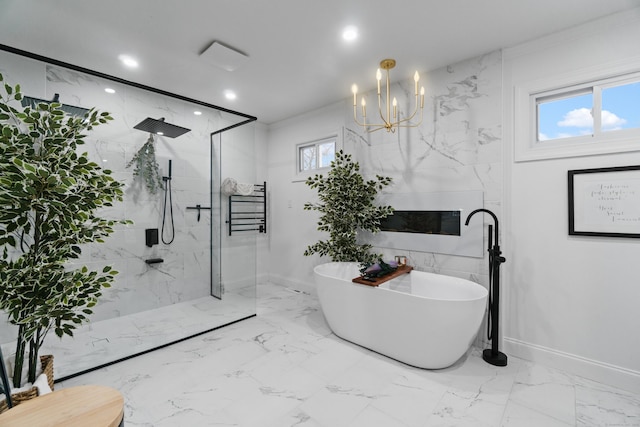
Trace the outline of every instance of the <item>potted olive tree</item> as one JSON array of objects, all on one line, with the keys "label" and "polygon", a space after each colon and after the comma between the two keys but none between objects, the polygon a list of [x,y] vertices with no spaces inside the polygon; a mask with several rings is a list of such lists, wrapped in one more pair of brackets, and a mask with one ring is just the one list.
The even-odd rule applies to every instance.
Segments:
[{"label": "potted olive tree", "polygon": [[0,309],[6,312],[9,322],[18,327],[13,378],[14,387],[21,387],[23,363],[28,354],[28,382],[34,382],[37,370],[38,352],[48,332],[52,329],[57,336],[72,335],[76,326],[87,320],[103,289],[110,286],[116,273],[109,265],[97,272],[84,267],[72,270],[67,262],[80,256],[83,244],[103,241],[117,223],[130,223],[102,218],[96,214],[98,210],[123,199],[122,183],[118,182],[104,169],[89,159],[87,153],[78,154],[78,147],[84,143],[86,132],[112,119],[108,113],[91,109],[82,117],[68,115],[59,103],[40,103],[36,106],[22,108],[19,102],[23,97],[19,85],[14,86],[4,83],[0,73],[0,84],[4,89],[0,97]]},{"label": "potted olive tree", "polygon": [[376,262],[382,255],[369,253],[372,246],[368,244],[358,244],[357,239],[358,229],[378,233],[381,220],[392,214],[394,209],[390,206],[376,206],[374,202],[379,191],[391,183],[391,178],[377,175],[376,179],[365,181],[359,171],[360,167],[358,163],[352,161],[351,155],[339,151],[331,164],[331,168],[326,177],[317,174],[307,179],[306,184],[313,189],[317,189],[319,201],[315,203],[305,203],[304,210],[318,210],[321,214],[317,230],[329,233],[329,238],[308,246],[303,255],[308,256],[316,253],[322,256],[330,256],[333,261],[359,262],[363,264],[370,264]]}]

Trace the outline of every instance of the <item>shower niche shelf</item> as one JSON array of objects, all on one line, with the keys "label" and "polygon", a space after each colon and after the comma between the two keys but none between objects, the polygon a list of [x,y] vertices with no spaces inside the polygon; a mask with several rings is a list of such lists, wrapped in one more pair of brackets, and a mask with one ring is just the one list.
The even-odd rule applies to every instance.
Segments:
[{"label": "shower niche shelf", "polygon": [[254,184],[254,189],[252,194],[248,195],[233,194],[229,196],[228,211],[228,220],[227,220],[229,235],[230,236],[235,232],[257,231],[260,233],[267,233],[267,185],[264,181],[263,184]]}]

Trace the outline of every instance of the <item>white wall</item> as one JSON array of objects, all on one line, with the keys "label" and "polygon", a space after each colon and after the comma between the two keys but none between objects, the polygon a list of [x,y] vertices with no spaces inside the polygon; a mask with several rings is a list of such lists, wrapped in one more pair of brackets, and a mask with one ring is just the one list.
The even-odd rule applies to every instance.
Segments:
[{"label": "white wall", "polygon": [[316,229],[317,216],[315,212],[303,210],[304,203],[314,200],[315,193],[296,176],[296,144],[307,142],[342,133],[343,121],[343,102],[310,113],[295,117],[270,126],[268,134],[268,184],[270,188],[269,215],[269,274],[272,281],[301,289],[313,289],[312,268],[321,262],[318,256],[308,257],[303,256],[306,247],[323,237]]},{"label": "white wall", "polygon": [[[542,362],[604,382],[640,391],[640,336],[636,330],[640,322],[640,242],[636,239],[568,236],[567,170],[640,164],[640,153],[636,152],[524,162],[514,162],[512,144],[506,144],[506,208],[507,230],[505,246],[507,255],[503,310],[504,349],[507,353]],[[514,127],[514,89],[536,81],[570,76],[592,67],[604,68],[621,61],[635,61],[635,69],[640,71],[640,9],[628,12],[523,45],[505,51],[504,71],[505,115],[505,140],[509,141],[522,135]]]}]

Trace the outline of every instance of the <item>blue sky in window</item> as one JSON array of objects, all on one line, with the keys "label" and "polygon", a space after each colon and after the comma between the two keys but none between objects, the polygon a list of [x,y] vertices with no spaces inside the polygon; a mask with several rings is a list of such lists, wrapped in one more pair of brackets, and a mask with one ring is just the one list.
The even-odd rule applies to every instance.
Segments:
[{"label": "blue sky in window", "polygon": [[[593,123],[591,112],[593,98],[591,94],[586,94],[578,96],[541,103],[539,107],[539,130],[538,140],[544,140],[586,135],[591,135],[593,131]],[[608,131],[632,128],[640,128],[640,82],[602,89],[602,131]]]}]

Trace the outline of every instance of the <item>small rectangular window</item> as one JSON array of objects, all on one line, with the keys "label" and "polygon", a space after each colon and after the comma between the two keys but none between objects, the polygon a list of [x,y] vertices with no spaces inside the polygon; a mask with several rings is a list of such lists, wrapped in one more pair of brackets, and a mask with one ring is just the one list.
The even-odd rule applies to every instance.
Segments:
[{"label": "small rectangular window", "polygon": [[299,171],[306,171],[310,170],[317,169],[317,146],[305,146],[299,148],[299,154],[300,162]]},{"label": "small rectangular window", "polygon": [[640,82],[624,84],[602,88],[602,104],[601,123],[602,131],[605,132],[625,129],[640,128]]},{"label": "small rectangular window", "polygon": [[597,66],[566,75],[551,76],[547,78],[537,79],[514,86],[513,124],[514,138],[514,160],[518,162],[601,154],[640,151],[640,73],[635,62],[610,67]]},{"label": "small rectangular window", "polygon": [[598,81],[581,87],[567,88],[534,95],[536,110],[536,141],[540,142],[579,137],[585,141],[585,137],[598,141],[602,134],[627,129],[640,129],[640,79],[637,75],[633,77],[621,77]]},{"label": "small rectangular window", "polygon": [[331,163],[335,158],[335,154],[336,138],[330,138],[303,144],[297,145],[298,172],[306,172],[330,167]]},{"label": "small rectangular window", "polygon": [[593,118],[592,114],[593,106],[593,94],[591,90],[576,92],[537,98],[537,117],[538,125],[537,140],[542,141],[588,135],[593,135]]}]

